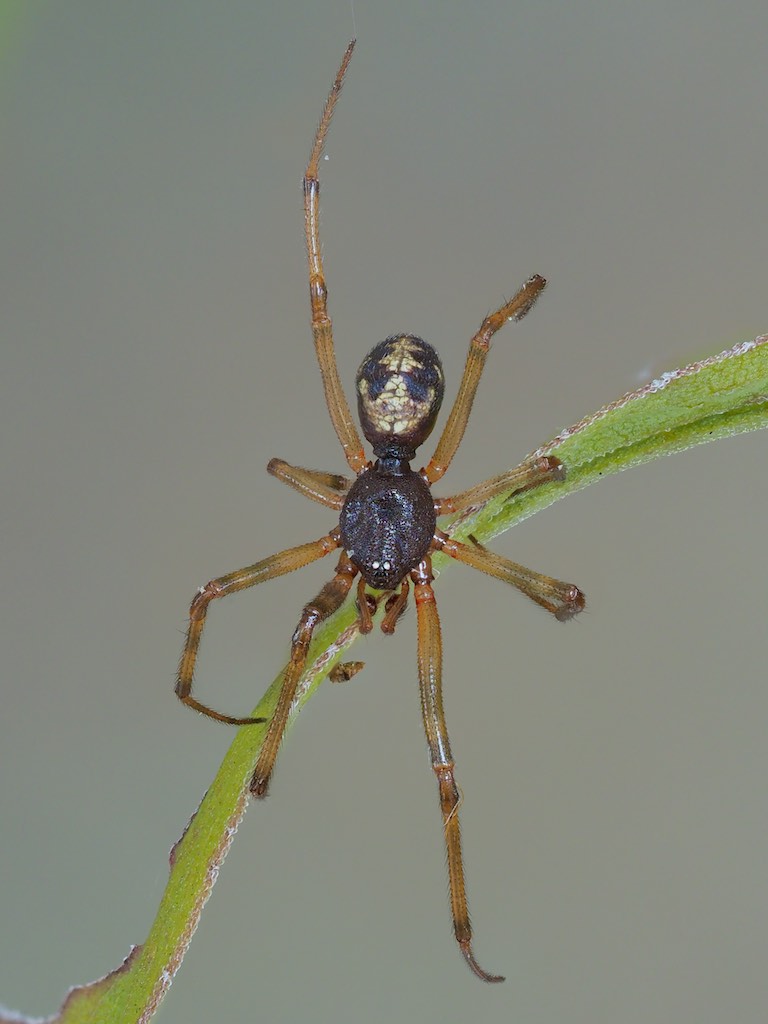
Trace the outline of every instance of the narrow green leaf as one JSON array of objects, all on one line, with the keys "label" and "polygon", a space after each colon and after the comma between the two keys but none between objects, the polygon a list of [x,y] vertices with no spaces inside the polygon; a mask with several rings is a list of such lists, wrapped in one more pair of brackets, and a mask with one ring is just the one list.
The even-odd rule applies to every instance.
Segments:
[{"label": "narrow green leaf", "polygon": [[[447,528],[459,539],[470,533],[486,541],[550,504],[606,476],[657,457],[720,438],[768,426],[768,335],[663,376],[563,431],[533,455],[556,454],[567,467],[568,479],[521,494],[499,496],[480,508],[461,514]],[[129,1024],[148,1021],[159,1004],[183,958],[224,859],[247,806],[247,784],[266,728],[251,726],[240,729],[216,777],[174,851],[168,884],[148,939],[121,968],[100,981],[73,991],[55,1020],[73,1024]],[[303,680],[290,721],[358,635],[354,603],[351,599],[320,631],[310,650],[310,667]],[[278,675],[252,714],[267,717],[273,710],[281,679]],[[448,559],[439,555],[434,561],[444,567]]]},{"label": "narrow green leaf", "polygon": [[481,508],[458,516],[449,530],[458,540],[471,533],[485,542],[568,495],[610,475],[662,456],[674,454],[696,445],[768,426],[768,334],[699,362],[669,372],[613,402],[559,434],[528,457],[554,453],[566,466],[568,479],[511,497],[502,494]]}]

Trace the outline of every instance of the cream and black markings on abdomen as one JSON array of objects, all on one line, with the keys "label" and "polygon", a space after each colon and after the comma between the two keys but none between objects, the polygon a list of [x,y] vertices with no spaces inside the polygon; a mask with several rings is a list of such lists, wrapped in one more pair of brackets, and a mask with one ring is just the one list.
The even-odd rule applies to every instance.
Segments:
[{"label": "cream and black markings on abdomen", "polygon": [[414,335],[395,335],[381,342],[370,351],[359,368],[356,381],[360,419],[364,434],[373,445],[375,455],[394,455],[408,460],[431,432],[443,398],[444,378],[441,362],[435,348]]}]

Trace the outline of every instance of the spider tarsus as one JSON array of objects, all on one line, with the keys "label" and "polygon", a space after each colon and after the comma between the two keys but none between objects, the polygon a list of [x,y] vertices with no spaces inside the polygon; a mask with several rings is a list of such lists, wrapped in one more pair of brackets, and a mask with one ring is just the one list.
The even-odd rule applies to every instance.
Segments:
[{"label": "spider tarsus", "polygon": [[515,297],[520,303],[509,318],[519,322],[530,312],[548,282],[541,275],[535,274],[528,279]]},{"label": "spider tarsus", "polygon": [[[240,726],[266,723],[268,719],[264,717],[259,717],[247,716],[241,717],[229,716],[218,713],[214,713],[214,717],[225,724]],[[204,713],[210,714],[210,709]]]},{"label": "spider tarsus", "polygon": [[565,481],[567,474],[564,464],[559,459],[554,456],[542,456],[537,464],[539,469],[550,474],[553,481],[560,482]]},{"label": "spider tarsus", "polygon": [[483,981],[490,983],[499,983],[505,980],[505,976],[491,974],[483,970],[473,955],[469,941],[462,941],[460,944],[461,951],[467,963],[474,974]]},{"label": "spider tarsus", "polygon": [[254,799],[264,799],[268,795],[269,781],[269,777],[265,778],[258,778],[254,776],[251,781],[250,786],[250,793]]},{"label": "spider tarsus", "polygon": [[325,140],[336,103],[340,94],[348,66],[350,62],[356,43],[356,39],[352,39],[347,47],[332,87],[327,99],[316,134],[305,178],[305,192],[307,181],[317,180],[319,161],[324,148]]},{"label": "spider tarsus", "polygon": [[564,598],[565,603],[555,611],[555,618],[559,621],[568,621],[585,608],[586,602],[585,594],[573,584]]},{"label": "spider tarsus", "polygon": [[181,687],[181,683],[177,682],[176,689],[176,693],[182,703],[201,714],[225,724],[240,726],[255,724],[264,724],[269,719],[261,717],[235,717],[222,714],[210,708],[206,705],[202,704],[190,695],[180,692]]}]

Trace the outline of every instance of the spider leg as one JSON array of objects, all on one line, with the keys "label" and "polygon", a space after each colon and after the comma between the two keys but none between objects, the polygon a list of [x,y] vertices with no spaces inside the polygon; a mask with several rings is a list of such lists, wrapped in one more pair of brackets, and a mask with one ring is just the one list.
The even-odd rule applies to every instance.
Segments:
[{"label": "spider leg", "polygon": [[437,547],[456,560],[472,567],[513,586],[555,616],[559,621],[567,621],[585,608],[585,594],[576,586],[533,571],[487,549],[473,538],[471,545],[462,544],[438,530],[434,542]]},{"label": "spider leg", "polygon": [[561,481],[565,479],[565,468],[558,458],[551,456],[544,456],[524,463],[515,468],[488,479],[461,493],[444,498],[435,498],[435,510],[438,516],[462,511],[472,506],[481,505],[497,495],[506,491],[517,493],[531,489],[552,481]]},{"label": "spider leg", "polygon": [[280,552],[250,566],[210,581],[197,592],[190,606],[188,631],[180,662],[175,692],[184,704],[216,720],[229,724],[239,725],[259,723],[267,720],[262,718],[228,716],[216,711],[192,697],[191,693],[196,659],[205,623],[208,607],[211,601],[248,588],[301,568],[322,557],[339,547],[338,531],[334,530],[326,536],[315,541]]},{"label": "spider leg", "polygon": [[355,44],[354,39],[347,48],[322,114],[303,181],[306,243],[308,257],[312,331],[330,417],[350,468],[357,474],[366,466],[366,460],[359,435],[342,388],[335,359],[331,318],[327,311],[327,290],[323,268],[319,232],[319,198],[320,190],[318,166],[331,120]]},{"label": "spider leg", "polygon": [[349,479],[336,474],[292,466],[279,458],[272,458],[268,464],[267,471],[282,482],[293,488],[306,497],[335,510],[341,510],[345,496],[352,483]]},{"label": "spider leg", "polygon": [[292,639],[290,659],[285,671],[276,706],[270,721],[251,780],[250,789],[254,797],[261,798],[266,796],[271,775],[273,771],[280,743],[283,737],[298,683],[304,670],[308,650],[315,628],[339,608],[349,593],[358,571],[347,555],[343,551],[336,568],[336,574],[304,608]]},{"label": "spider leg", "polygon": [[404,614],[407,604],[409,589],[408,579],[404,579],[400,586],[400,591],[389,596],[385,604],[385,614],[381,624],[381,629],[383,633],[390,635],[394,633],[399,618]]},{"label": "spider leg", "polygon": [[472,936],[466,895],[458,812],[460,798],[454,775],[454,764],[443,710],[441,669],[442,651],[440,624],[431,582],[433,578],[430,559],[426,558],[411,574],[415,584],[414,593],[417,612],[418,634],[418,671],[423,720],[433,768],[437,778],[447,851],[451,907],[455,937],[463,955],[473,972],[484,981],[499,982],[504,980],[502,976],[489,974],[480,967],[473,954],[471,944]]},{"label": "spider leg", "polygon": [[366,584],[365,579],[361,576],[358,581],[357,590],[357,603],[360,633],[363,635],[369,634],[373,629],[373,618],[378,606],[378,600],[366,592]]},{"label": "spider leg", "polygon": [[528,313],[546,284],[545,278],[534,274],[520,289],[514,297],[485,318],[480,328],[471,340],[465,367],[457,396],[432,458],[423,473],[430,485],[443,476],[456,453],[465,431],[481,375],[483,371],[493,336],[509,320],[520,320]]}]

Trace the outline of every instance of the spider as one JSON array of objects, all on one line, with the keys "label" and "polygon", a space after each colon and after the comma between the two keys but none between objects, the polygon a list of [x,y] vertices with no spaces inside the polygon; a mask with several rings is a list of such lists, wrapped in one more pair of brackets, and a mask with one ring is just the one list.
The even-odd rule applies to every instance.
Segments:
[{"label": "spider", "polygon": [[491,552],[470,537],[470,545],[458,542],[436,527],[438,517],[479,505],[504,491],[520,491],[565,478],[563,463],[551,456],[537,458],[450,497],[436,498],[430,489],[446,472],[462,440],[493,336],[508,320],[521,320],[530,310],[547,282],[534,274],[511,299],[486,318],[471,341],[459,391],[431,460],[418,473],[409,465],[433,429],[445,393],[441,359],[431,345],[413,334],[395,334],[375,346],[366,356],[355,377],[361,430],[372,447],[375,461],[368,461],[341,385],[336,363],[319,234],[319,163],[330,124],[355,45],[354,39],[347,47],[319,122],[303,183],[312,331],[330,417],[354,479],[270,460],[267,472],[307,497],[339,513],[339,521],[326,535],[210,581],[196,593],[189,611],[189,624],[175,691],[184,704],[220,722],[243,726],[268,719],[224,715],[192,697],[193,672],[209,605],[213,601],[299,569],[340,549],[334,577],[305,605],[292,638],[290,657],[249,785],[254,798],[265,798],[314,629],[337,611],[355,586],[361,633],[371,632],[378,601],[385,601],[381,629],[390,635],[405,609],[412,584],[418,631],[418,674],[423,722],[439,793],[447,855],[453,928],[460,950],[473,973],[486,982],[501,982],[503,977],[486,972],[475,959],[466,896],[458,814],[460,799],[443,708],[441,630],[432,584],[431,555],[438,551],[513,586],[564,622],[584,608],[584,595],[577,587],[537,573]]}]

